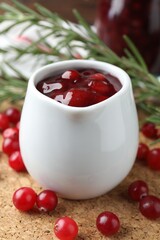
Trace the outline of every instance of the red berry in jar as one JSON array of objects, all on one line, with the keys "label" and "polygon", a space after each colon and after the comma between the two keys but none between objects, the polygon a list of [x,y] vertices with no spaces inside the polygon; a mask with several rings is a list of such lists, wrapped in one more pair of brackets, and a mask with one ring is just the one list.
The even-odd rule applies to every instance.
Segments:
[{"label": "red berry in jar", "polygon": [[104,74],[100,73],[95,73],[91,75],[90,75],[89,79],[97,81],[106,81],[106,78]]},{"label": "red berry in jar", "polygon": [[74,240],[78,235],[78,227],[77,223],[71,218],[66,216],[64,217],[62,217],[56,220],[54,227],[54,232],[57,238],[61,240]]},{"label": "red berry in jar", "polygon": [[146,144],[142,143],[140,143],[138,147],[137,155],[137,159],[141,161],[147,161],[147,156],[149,152],[149,148]]},{"label": "red berry in jar", "polygon": [[141,130],[145,137],[146,136],[147,138],[156,139],[157,138],[158,130],[156,128],[155,124],[151,123],[146,123],[142,126]]},{"label": "red berry in jar", "polygon": [[120,227],[120,223],[119,219],[115,214],[111,212],[106,211],[104,212],[103,212],[97,217],[96,224],[98,230],[104,235],[108,237],[109,237],[115,234],[119,231]]},{"label": "red berry in jar", "polygon": [[[106,73],[102,73],[97,70],[93,69],[84,69],[80,70],[67,70],[63,72],[57,76],[50,77],[39,82],[36,87],[38,91],[47,96],[61,103],[69,106],[78,107],[85,107],[93,105],[105,100],[110,97],[114,95],[121,88],[121,84],[117,78]],[[58,84],[62,86],[58,88],[52,87]]]},{"label": "red berry in jar", "polygon": [[58,199],[56,193],[53,191],[49,190],[45,190],[41,192],[40,192],[37,197],[36,202],[36,204],[37,206],[40,211],[44,211],[46,212],[53,211],[56,207],[58,203]]},{"label": "red berry in jar", "polygon": [[155,148],[151,150],[150,150],[147,156],[147,161],[148,165],[151,169],[160,171],[160,148]]},{"label": "red berry in jar", "polygon": [[160,7],[159,0],[157,1],[152,0],[148,1],[142,0],[125,0],[121,1],[109,0],[99,0],[96,22],[95,23],[97,33],[100,37],[107,45],[110,48],[117,54],[120,56],[124,55],[124,50],[128,47],[123,37],[125,34],[131,39],[138,49],[142,55],[150,70],[158,75],[160,72],[159,56],[160,46],[160,24],[159,20],[160,12]]},{"label": "red berry in jar", "polygon": [[6,114],[2,113],[0,113],[0,131],[3,131],[9,127],[9,119]]},{"label": "red berry in jar", "polygon": [[10,122],[14,124],[16,124],[20,119],[21,114],[19,110],[17,108],[11,107],[9,108],[5,111],[5,113],[8,117]]},{"label": "red berry in jar", "polygon": [[68,103],[65,105],[72,106],[81,107],[85,107],[93,104],[94,103],[94,99],[96,96],[96,94],[85,89],[73,89],[69,90],[66,94],[66,95],[64,99],[64,103]]},{"label": "red berry in jar", "polygon": [[9,164],[11,168],[18,172],[25,171],[26,171],[26,168],[23,161],[20,151],[16,151],[12,153],[9,157]]},{"label": "red berry in jar", "polygon": [[37,195],[33,189],[29,187],[22,187],[18,189],[14,192],[12,199],[14,205],[18,210],[23,211],[28,211],[30,210],[34,207],[36,200]]},{"label": "red berry in jar", "polygon": [[160,218],[160,199],[154,196],[149,195],[145,197],[140,200],[139,205],[139,209],[142,214],[143,215],[147,218],[150,219],[154,219],[152,220],[159,218]]},{"label": "red berry in jar", "polygon": [[131,199],[135,201],[139,201],[142,198],[148,195],[148,186],[145,182],[141,180],[136,180],[138,181],[135,181],[129,185],[128,190],[128,194]]},{"label": "red berry in jar", "polygon": [[107,81],[92,80],[91,80],[88,85],[90,88],[96,92],[105,96],[109,96],[108,97],[113,95],[115,93],[115,89],[114,89],[113,85],[110,85],[112,84],[105,82]]},{"label": "red berry in jar", "polygon": [[2,146],[2,150],[5,154],[10,155],[14,152],[17,151],[21,150],[20,149],[19,142],[20,141],[16,139],[6,138],[3,140]]},{"label": "red berry in jar", "polygon": [[62,75],[62,79],[67,79],[71,81],[75,81],[79,79],[80,77],[80,75],[78,71],[74,70],[69,70],[65,71]]}]

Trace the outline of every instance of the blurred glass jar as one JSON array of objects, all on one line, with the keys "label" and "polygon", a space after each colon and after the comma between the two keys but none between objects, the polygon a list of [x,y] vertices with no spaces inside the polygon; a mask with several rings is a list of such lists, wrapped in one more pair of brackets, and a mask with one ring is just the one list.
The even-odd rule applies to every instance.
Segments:
[{"label": "blurred glass jar", "polygon": [[95,24],[97,29],[97,32],[101,39],[115,52],[120,56],[124,55],[123,49],[127,46],[126,45],[123,39],[123,35],[127,35],[132,40],[139,50],[146,62],[148,66],[150,71],[155,74],[160,74],[160,0],[100,0],[99,2],[97,16]]}]

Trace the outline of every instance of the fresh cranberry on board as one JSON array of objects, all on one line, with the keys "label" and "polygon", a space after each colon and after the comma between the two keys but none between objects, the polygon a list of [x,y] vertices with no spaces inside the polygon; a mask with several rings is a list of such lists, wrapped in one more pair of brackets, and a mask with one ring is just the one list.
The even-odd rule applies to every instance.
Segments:
[{"label": "fresh cranberry on board", "polygon": [[154,219],[160,218],[160,199],[155,196],[149,195],[145,197],[140,200],[139,205],[139,209],[143,216],[144,216],[149,219],[156,220]]},{"label": "fresh cranberry on board", "polygon": [[107,211],[105,211],[98,215],[97,219],[96,220],[96,225],[98,230],[105,236],[109,237],[115,234],[119,231],[120,227],[120,223],[119,219],[114,213]]},{"label": "fresh cranberry on board", "polygon": [[56,207],[58,203],[58,198],[55,192],[50,190],[45,190],[41,192],[37,195],[36,204],[39,210],[42,211],[46,212],[53,211]]},{"label": "fresh cranberry on board", "polygon": [[109,74],[102,72],[97,71],[99,70],[93,69],[83,69],[79,70],[67,70],[63,72],[58,75],[50,77],[41,81],[37,85],[37,89],[43,94],[61,103],[69,106],[80,107],[85,107],[93,105],[105,100],[114,95],[121,88],[121,84],[117,78]]},{"label": "fresh cranberry on board", "polygon": [[31,210],[34,206],[36,201],[37,195],[33,189],[29,187],[22,187],[18,189],[14,192],[12,199],[14,205],[18,210],[23,211],[27,211]]},{"label": "fresh cranberry on board", "polygon": [[9,128],[9,123],[10,125],[9,119],[7,115],[3,113],[0,113],[0,131],[2,131],[2,133],[5,129]]},{"label": "fresh cranberry on board", "polygon": [[150,169],[160,171],[160,148],[153,148],[155,149],[151,149],[148,154],[147,157],[147,161],[149,168],[152,168]]},{"label": "fresh cranberry on board", "polygon": [[56,220],[54,227],[54,232],[57,238],[61,240],[72,240],[76,239],[76,238],[78,234],[78,226],[76,222],[71,218],[67,216],[63,217],[61,217]]},{"label": "fresh cranberry on board", "polygon": [[9,156],[14,152],[16,151],[20,151],[19,141],[18,139],[6,138],[5,138],[2,143],[2,151]]},{"label": "fresh cranberry on board", "polygon": [[8,128],[3,131],[2,135],[4,139],[9,138],[13,139],[14,141],[14,139],[17,140],[19,139],[19,129],[15,127],[11,127],[13,128]]},{"label": "fresh cranberry on board", "polygon": [[149,195],[148,194],[148,186],[145,182],[141,180],[138,180],[133,182],[129,185],[128,190],[128,194],[131,199],[135,201],[138,201],[145,196]]},{"label": "fresh cranberry on board", "polygon": [[14,124],[16,124],[20,119],[21,113],[18,109],[14,107],[11,107],[7,109],[5,113],[8,117],[10,122]]},{"label": "fresh cranberry on board", "polygon": [[158,129],[157,129],[155,124],[153,123],[148,122],[146,123],[142,126],[141,130],[145,137],[152,139],[157,139],[158,137]]},{"label": "fresh cranberry on board", "polygon": [[18,172],[26,171],[26,168],[23,161],[20,151],[16,151],[14,152],[10,155],[8,160],[10,167],[14,170]]},{"label": "fresh cranberry on board", "polygon": [[137,160],[141,161],[145,161],[143,162],[147,161],[147,156],[149,152],[149,148],[146,144],[142,143],[139,143],[137,154]]}]

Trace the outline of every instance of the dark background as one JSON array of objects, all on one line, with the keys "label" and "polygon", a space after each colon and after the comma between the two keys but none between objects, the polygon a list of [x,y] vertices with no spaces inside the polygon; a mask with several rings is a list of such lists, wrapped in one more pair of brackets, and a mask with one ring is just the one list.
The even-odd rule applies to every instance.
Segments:
[{"label": "dark background", "polygon": [[[75,19],[72,13],[72,9],[77,9],[84,18],[91,24],[93,24],[95,17],[96,13],[96,9],[98,2],[98,0],[36,0],[38,1],[32,0],[20,0],[18,1],[32,8],[34,8],[34,3],[38,3],[48,8],[49,9],[58,13],[63,17],[66,19],[73,21],[75,21]],[[12,3],[11,2],[13,1],[9,0],[0,0],[0,2]]]}]

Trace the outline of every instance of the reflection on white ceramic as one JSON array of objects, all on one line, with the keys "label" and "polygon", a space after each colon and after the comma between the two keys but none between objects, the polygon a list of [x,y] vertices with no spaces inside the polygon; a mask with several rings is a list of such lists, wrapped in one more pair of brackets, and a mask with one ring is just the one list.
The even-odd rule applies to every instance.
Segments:
[{"label": "reflection on white ceramic", "polygon": [[[41,185],[45,188],[51,189],[55,191],[65,198],[74,199],[86,199],[99,196],[107,192],[112,189],[124,179],[131,169],[135,160],[138,143],[138,126],[137,115],[130,80],[127,74],[122,70],[112,65],[102,62],[86,60],[71,60],[51,64],[40,69],[30,78],[27,92],[22,113],[20,131],[20,145],[23,158],[28,171],[33,178]],[[35,86],[39,81],[49,76],[58,74],[62,70],[75,68],[91,68],[106,71],[119,79],[122,85],[122,89],[110,98],[100,103],[85,108],[71,107],[59,103],[47,97],[38,91]]]}]

